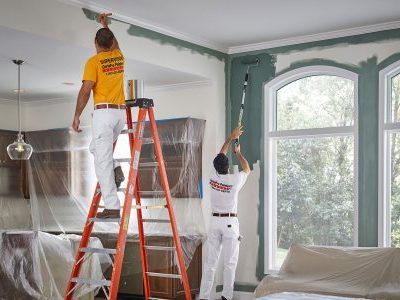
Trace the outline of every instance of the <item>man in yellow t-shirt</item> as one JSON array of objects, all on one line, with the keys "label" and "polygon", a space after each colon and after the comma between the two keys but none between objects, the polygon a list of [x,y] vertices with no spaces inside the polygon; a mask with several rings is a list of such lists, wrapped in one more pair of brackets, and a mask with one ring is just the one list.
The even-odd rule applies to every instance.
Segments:
[{"label": "man in yellow t-shirt", "polygon": [[120,203],[117,194],[117,187],[125,179],[120,166],[113,158],[113,145],[126,123],[126,116],[124,90],[124,57],[112,32],[108,27],[108,22],[107,17],[112,14],[100,14],[99,19],[103,27],[97,31],[95,39],[95,45],[97,54],[91,57],[86,63],[83,76],[81,89],[78,96],[75,114],[72,126],[76,132],[80,132],[80,116],[88,102],[92,89],[94,100],[94,110],[92,124],[93,138],[90,146],[90,150],[94,156],[95,171],[99,182],[105,207],[104,211],[97,214],[98,218],[120,218]]}]

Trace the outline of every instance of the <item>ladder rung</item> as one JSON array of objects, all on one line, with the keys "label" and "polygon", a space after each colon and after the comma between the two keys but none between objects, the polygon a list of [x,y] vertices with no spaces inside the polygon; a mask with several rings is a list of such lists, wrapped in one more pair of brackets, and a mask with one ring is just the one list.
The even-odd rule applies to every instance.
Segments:
[{"label": "ladder rung", "polygon": [[[141,162],[140,164],[139,162],[139,167],[156,167],[158,166],[158,162]],[[116,161],[124,163],[129,163],[131,162],[131,158],[118,158],[114,160],[116,160]],[[164,164],[166,164],[165,162]]]},{"label": "ladder rung", "polygon": [[132,209],[158,209],[167,208],[167,205],[134,205],[133,204]]},{"label": "ladder rung", "polygon": [[171,300],[169,299],[163,298],[159,298],[149,297],[149,300]]},{"label": "ladder rung", "polygon": [[154,223],[170,223],[170,220],[160,219],[144,219],[141,221],[145,222]]},{"label": "ladder rung", "polygon": [[150,272],[146,272],[147,275],[154,277],[158,277],[171,278],[175,278],[180,279],[181,277],[181,275],[177,274],[160,273]]},{"label": "ladder rung", "polygon": [[140,194],[143,195],[153,195],[155,194],[164,195],[164,191],[140,191]]},{"label": "ladder rung", "polygon": [[151,250],[169,251],[175,251],[175,247],[161,246],[145,246],[146,249]]},{"label": "ladder rung", "polygon": [[[142,138],[142,144],[149,144],[154,143],[154,139],[151,137],[147,138]],[[135,133],[135,129],[125,129],[121,131],[121,134]]]},{"label": "ladder rung", "polygon": [[103,279],[98,280],[94,279],[81,278],[75,277],[76,278],[72,278],[71,281],[80,284],[85,284],[95,286],[99,286],[99,287],[103,286],[107,286],[107,287],[111,286],[111,281]]},{"label": "ladder rung", "polygon": [[93,222],[99,222],[114,223],[118,223],[120,222],[120,218],[98,218],[94,217],[96,218],[89,218],[88,223],[89,221],[89,224]]},{"label": "ladder rung", "polygon": [[122,134],[135,133],[135,129],[124,129],[119,133]]},{"label": "ladder rung", "polygon": [[93,253],[110,254],[115,255],[116,253],[116,249],[101,248],[97,248],[85,247],[86,248],[81,248],[80,251],[86,253]]},{"label": "ladder rung", "polygon": [[[142,206],[138,205],[132,205],[132,209],[158,209],[167,208],[167,207],[166,203],[165,205],[147,205],[143,206],[142,204]],[[105,208],[105,206],[104,205],[100,205],[97,207],[101,208]],[[121,210],[123,207],[124,206],[121,206]]]},{"label": "ladder rung", "polygon": [[[140,194],[143,195],[153,195],[155,194],[164,195],[164,191],[140,191]],[[117,191],[120,192],[126,192],[126,188],[118,188]]]}]

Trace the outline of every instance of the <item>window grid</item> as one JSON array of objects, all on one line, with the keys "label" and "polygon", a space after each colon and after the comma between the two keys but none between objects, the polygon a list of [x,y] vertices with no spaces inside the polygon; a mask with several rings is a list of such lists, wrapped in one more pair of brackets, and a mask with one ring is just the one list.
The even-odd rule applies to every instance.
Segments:
[{"label": "window grid", "polygon": [[[353,136],[354,154],[354,204],[353,237],[354,245],[358,246],[358,184],[358,137],[357,133],[358,115],[357,98],[358,100],[357,85],[357,75],[351,72],[339,68],[320,66],[301,68],[285,74],[273,80],[265,86],[266,103],[265,108],[265,120],[267,120],[265,134],[264,138],[265,142],[265,184],[266,188],[265,199],[265,232],[267,244],[265,246],[265,273],[276,272],[275,263],[277,240],[277,176],[275,176],[277,169],[277,152],[276,141],[310,138],[349,136]],[[354,111],[353,122],[354,126],[331,127],[304,129],[283,130],[277,131],[277,91],[281,88],[290,83],[306,77],[320,75],[330,75],[352,80],[354,84]]]},{"label": "window grid", "polygon": [[392,119],[392,79],[400,74],[400,62],[397,62],[380,71],[379,87],[380,93],[380,103],[379,110],[380,120],[379,124],[380,128],[379,152],[379,170],[380,174],[379,187],[379,235],[378,242],[380,247],[391,247],[392,241],[392,218],[391,213],[392,181],[391,170],[392,166],[391,147],[391,142],[390,138],[392,134],[396,134],[400,133],[400,120],[396,121]]}]

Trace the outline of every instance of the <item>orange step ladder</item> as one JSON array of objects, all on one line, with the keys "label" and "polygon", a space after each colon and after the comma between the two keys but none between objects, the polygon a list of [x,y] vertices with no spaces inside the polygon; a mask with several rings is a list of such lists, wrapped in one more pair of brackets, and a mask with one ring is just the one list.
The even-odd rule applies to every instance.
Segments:
[{"label": "orange step ladder", "polygon": [[[176,223],[166,171],[153,110],[154,104],[152,99],[140,98],[126,101],[127,123],[131,154],[129,173],[121,219],[100,219],[96,217],[101,197],[100,187],[98,182],[93,198],[92,203],[85,224],[82,236],[64,298],[66,300],[74,299],[74,292],[80,287],[84,285],[96,286],[101,288],[109,300],[117,299],[118,290],[126,241],[131,209],[137,209],[137,215],[144,291],[146,300],[151,299],[155,300],[160,298],[151,297],[149,277],[158,277],[180,279],[183,285],[186,300],[190,300],[191,296],[188,278],[184,261],[182,249]],[[141,204],[138,170],[144,130],[147,114],[150,122],[156,157],[166,201],[165,205],[143,206]],[[112,275],[111,280],[102,279],[98,280],[78,277],[86,257],[94,253],[108,254],[114,256]],[[89,241],[95,222],[114,222],[119,223],[119,231],[116,249],[104,249],[88,247]],[[175,251],[177,257],[179,274],[148,272],[147,251]],[[174,247],[159,246],[150,246],[145,243],[144,222],[170,223],[172,231]],[[142,209],[167,208],[169,219],[144,219],[142,215]],[[138,117],[135,130],[133,130],[131,107],[139,107]],[[136,200],[136,205],[132,205],[133,196]]]}]

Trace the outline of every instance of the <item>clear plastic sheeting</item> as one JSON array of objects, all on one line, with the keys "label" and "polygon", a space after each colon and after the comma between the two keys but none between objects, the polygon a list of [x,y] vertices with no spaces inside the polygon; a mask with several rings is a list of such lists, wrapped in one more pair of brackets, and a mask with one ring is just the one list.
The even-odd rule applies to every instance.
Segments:
[{"label": "clear plastic sheeting", "polygon": [[[10,232],[0,232],[0,250],[1,254],[0,267],[0,299],[63,299],[66,283],[73,265],[75,253],[79,244],[79,236],[73,235],[61,235],[57,236],[43,232],[31,231]],[[111,264],[111,260],[108,256],[100,254],[96,254],[89,257],[82,270],[82,276],[90,277],[96,279],[103,279],[103,274],[102,269],[108,268]],[[96,288],[85,286],[75,294],[82,299],[93,299]],[[101,248],[102,245],[98,238],[92,238],[90,242],[91,247]]]},{"label": "clear plastic sheeting", "polygon": [[[29,177],[29,185],[31,197],[31,214],[34,229],[45,231],[60,232],[81,232],[88,212],[97,180],[94,171],[93,158],[88,149],[91,138],[91,128],[84,128],[83,132],[78,134],[65,129],[46,131],[27,132],[27,139],[35,150],[30,160]],[[205,121],[190,118],[182,119],[166,120],[157,122],[160,140],[166,167],[179,232],[181,236],[203,236],[205,232],[200,199],[202,195],[201,178],[202,163],[201,156]],[[156,161],[149,123],[145,123],[144,142],[140,159],[139,172],[141,196],[143,205],[165,205],[165,200]],[[121,134],[117,143],[114,157],[120,161],[126,178],[128,178],[130,153],[128,135]],[[171,235],[170,224],[150,223],[145,225],[145,235]],[[167,218],[167,209],[150,209],[142,211],[144,218]],[[95,225],[94,232],[117,233],[119,228],[117,224],[102,223]],[[132,210],[128,233],[133,234],[138,234],[136,212]],[[127,182],[121,184],[119,195],[122,208],[124,200],[124,192]]]},{"label": "clear plastic sheeting", "polygon": [[272,294],[268,296],[262,297],[256,299],[263,300],[275,299],[290,300],[319,300],[317,299],[326,300],[353,300],[358,299],[356,300],[361,300],[364,298],[349,298],[347,297],[329,296],[317,294],[297,293],[279,293],[277,294]]},{"label": "clear plastic sheeting", "polygon": [[400,249],[396,248],[352,248],[305,246],[293,244],[278,274],[266,276],[255,290],[256,298],[276,293],[287,292],[299,292],[320,294],[336,296],[375,299],[400,299],[400,278],[399,274],[400,264]]},{"label": "clear plastic sheeting", "polygon": [[[6,278],[0,284],[0,299],[61,299],[74,261],[74,257],[89,209],[97,180],[95,175],[93,158],[89,150],[91,138],[91,128],[87,127],[79,134],[66,129],[26,132],[26,140],[35,148],[27,169],[27,177],[30,199],[23,199],[20,192],[20,169],[10,166],[0,167],[0,223],[3,231],[1,240],[0,278]],[[189,266],[195,253],[205,236],[205,229],[201,207],[202,187],[201,183],[202,165],[202,143],[205,121],[190,118],[158,121],[157,125],[167,173],[177,225],[181,240],[186,266]],[[149,123],[146,123],[139,169],[142,205],[161,206],[157,208],[143,210],[143,217],[147,219],[169,219],[167,209],[160,207],[166,205],[156,161]],[[138,243],[137,212],[132,209],[128,231],[128,238],[122,270],[120,287],[138,285],[132,291],[139,294],[142,290],[140,255]],[[144,229],[149,245],[173,246],[170,223],[144,223]],[[119,226],[115,223],[98,223],[94,225],[93,236],[98,238],[98,247],[116,248]],[[149,251],[149,270],[164,272],[178,272],[175,252],[169,251],[168,255],[157,255],[160,251]],[[88,262],[89,268],[83,273],[94,279],[110,276],[109,255]],[[126,178],[128,178],[130,152],[128,134],[121,134],[117,143],[114,157],[120,160]],[[84,287],[74,295],[86,295],[90,299],[98,291]],[[124,201],[125,180],[122,184],[119,195],[122,208]],[[9,230],[29,230],[23,233],[11,234]]]}]

